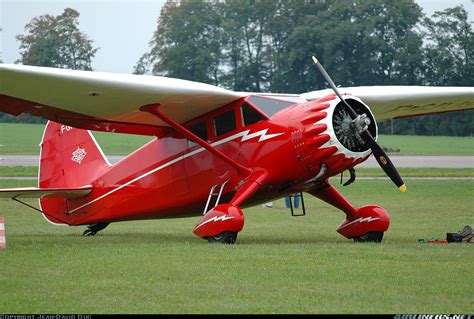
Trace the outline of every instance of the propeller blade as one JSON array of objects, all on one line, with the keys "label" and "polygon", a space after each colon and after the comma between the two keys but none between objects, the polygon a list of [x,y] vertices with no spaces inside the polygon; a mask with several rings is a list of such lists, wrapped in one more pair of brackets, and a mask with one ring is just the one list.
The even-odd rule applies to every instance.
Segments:
[{"label": "propeller blade", "polygon": [[[361,136],[371,149],[374,156],[377,162],[387,175],[394,183],[398,187],[400,191],[405,192],[407,188],[395,167],[392,162],[388,156],[385,152],[375,140],[367,129],[361,133]],[[352,119],[356,119],[358,115],[345,99],[343,99],[336,86],[331,78],[324,68],[319,62],[315,56],[312,56],[312,59],[315,65],[341,101],[346,105]]]},{"label": "propeller blade", "polygon": [[335,93],[339,98],[348,108],[351,114],[350,114],[352,119],[355,119],[357,116],[357,114],[349,104],[342,97],[336,86],[331,78],[324,68],[319,62],[317,58],[314,56],[312,56],[312,59],[315,65],[318,69],[325,79],[329,84]]},{"label": "propeller blade", "polygon": [[386,174],[399,189],[402,192],[406,192],[407,188],[398,172],[395,167],[393,163],[385,152],[380,146],[373,138],[367,130],[362,133],[364,140],[369,142],[369,145],[375,158],[379,165],[384,171]]}]

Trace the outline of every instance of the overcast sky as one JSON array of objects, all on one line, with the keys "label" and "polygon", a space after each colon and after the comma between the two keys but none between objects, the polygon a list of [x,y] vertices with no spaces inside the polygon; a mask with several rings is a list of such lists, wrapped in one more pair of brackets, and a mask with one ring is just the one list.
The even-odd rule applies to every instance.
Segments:
[{"label": "overcast sky", "polygon": [[[3,63],[14,63],[19,57],[18,49],[19,43],[14,36],[24,33],[24,27],[33,17],[45,14],[60,15],[66,7],[70,7],[80,12],[79,23],[80,30],[89,36],[94,42],[94,47],[99,47],[92,64],[94,70],[99,71],[121,73],[132,73],[133,67],[142,54],[148,50],[148,44],[156,27],[160,11],[165,0],[114,1],[110,0],[95,1],[91,0],[72,0],[68,1],[54,0],[0,0],[0,26],[3,30],[0,34]],[[415,0],[429,16],[436,11],[462,4],[469,14],[470,21],[474,21],[474,0]]]}]

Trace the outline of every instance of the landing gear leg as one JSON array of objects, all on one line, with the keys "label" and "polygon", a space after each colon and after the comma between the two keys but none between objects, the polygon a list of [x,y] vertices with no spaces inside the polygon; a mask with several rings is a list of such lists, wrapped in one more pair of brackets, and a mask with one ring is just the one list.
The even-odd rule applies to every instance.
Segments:
[{"label": "landing gear leg", "polygon": [[317,189],[308,192],[313,195],[341,210],[346,214],[346,218],[338,228],[337,232],[349,239],[352,239],[356,242],[372,242],[381,243],[384,233],[389,228],[390,220],[388,213],[382,207],[376,206],[366,206],[358,208],[352,205],[326,180],[326,184]]},{"label": "landing gear leg", "polygon": [[110,223],[95,223],[97,224],[93,224],[89,225],[87,229],[83,232],[83,236],[93,236],[97,234],[97,232],[98,232],[106,228],[109,224]]},{"label": "landing gear leg", "polygon": [[[244,216],[242,211],[239,206],[248,198],[256,192],[260,187],[260,182],[253,180],[251,180],[239,189],[234,197],[229,204],[219,204],[207,212],[205,214],[194,228],[193,233],[211,243],[217,243],[234,244],[237,237],[237,233],[243,229],[244,223]],[[212,196],[212,189],[210,194]]]}]

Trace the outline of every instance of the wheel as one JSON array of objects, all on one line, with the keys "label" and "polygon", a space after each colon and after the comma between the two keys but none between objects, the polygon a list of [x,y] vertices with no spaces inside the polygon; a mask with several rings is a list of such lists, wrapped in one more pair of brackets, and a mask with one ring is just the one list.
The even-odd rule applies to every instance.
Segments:
[{"label": "wheel", "polygon": [[209,243],[216,243],[229,244],[233,244],[236,242],[237,236],[237,232],[223,232],[221,233],[210,237],[206,237]]},{"label": "wheel", "polygon": [[352,237],[355,242],[362,242],[360,243],[369,242],[374,242],[379,243],[381,242],[383,238],[384,232],[375,231],[369,232],[361,236],[356,237]]}]

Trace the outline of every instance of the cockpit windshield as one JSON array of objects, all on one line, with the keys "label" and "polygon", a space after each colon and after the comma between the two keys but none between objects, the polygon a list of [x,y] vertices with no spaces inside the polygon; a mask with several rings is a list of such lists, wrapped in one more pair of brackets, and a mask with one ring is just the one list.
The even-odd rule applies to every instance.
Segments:
[{"label": "cockpit windshield", "polygon": [[307,101],[299,97],[291,96],[276,96],[278,97],[272,96],[270,97],[253,95],[249,97],[248,96],[247,101],[259,109],[269,117],[273,116],[275,114],[283,109],[288,107],[297,103],[302,103]]}]

